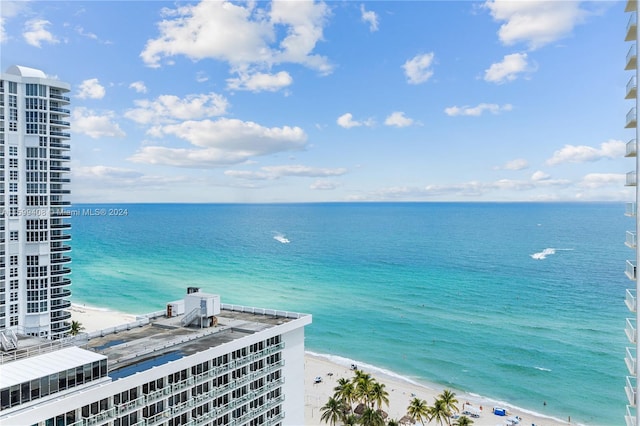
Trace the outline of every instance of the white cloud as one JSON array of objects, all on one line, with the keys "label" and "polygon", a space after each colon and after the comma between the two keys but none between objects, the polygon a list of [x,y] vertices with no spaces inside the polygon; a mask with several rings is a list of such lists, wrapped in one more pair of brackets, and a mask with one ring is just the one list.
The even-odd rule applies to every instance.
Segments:
[{"label": "white cloud", "polygon": [[84,107],[78,107],[73,110],[72,117],[72,131],[85,134],[95,139],[103,137],[115,137],[120,138],[126,135],[115,121],[115,115],[112,111],[108,111],[100,113],[90,110]]},{"label": "white cloud", "polygon": [[301,128],[288,126],[267,128],[253,122],[245,122],[240,120],[222,118],[217,120],[187,121],[180,123],[154,127],[149,133],[157,137],[174,136],[187,141],[198,148],[182,149],[154,146],[148,146],[144,147],[131,157],[130,161],[153,164],[161,164],[185,167],[214,167],[242,163],[256,156],[262,156],[280,152],[301,150],[305,147],[307,136]]},{"label": "white cloud", "polygon": [[360,4],[361,17],[362,21],[368,23],[370,31],[374,32],[378,30],[378,15],[373,11],[366,11],[364,4]]},{"label": "white cloud", "polygon": [[281,71],[275,74],[263,73],[258,72],[251,74],[243,73],[239,73],[239,77],[227,79],[228,87],[235,90],[246,90],[254,92],[267,91],[277,91],[292,84],[293,80],[289,73],[285,71]]},{"label": "white cloud", "polygon": [[326,180],[317,180],[309,186],[310,189],[315,190],[331,190],[336,189],[339,185],[335,182],[330,181]]},{"label": "white cloud", "polygon": [[200,71],[196,73],[196,80],[198,83],[202,83],[208,81],[209,79],[209,78],[206,73],[207,72],[201,71]]},{"label": "white cloud", "polygon": [[[331,10],[323,3],[295,1],[273,1],[268,8],[258,9],[259,2],[250,2],[239,4],[226,1],[202,1],[198,4],[179,6],[175,9],[163,9],[165,19],[158,23],[159,37],[148,41],[140,56],[148,66],[159,67],[163,58],[184,55],[193,60],[212,58],[228,62],[235,71],[240,70],[246,71],[250,67],[267,68],[274,64],[285,63],[297,63],[319,71],[324,74],[332,72],[332,67],[326,58],[313,53],[317,42],[322,40],[324,26]],[[278,34],[284,34],[280,40]]]},{"label": "white cloud", "polygon": [[591,189],[604,187],[608,186],[621,187],[624,185],[626,178],[624,174],[591,173],[584,176],[579,186]]},{"label": "white cloud", "polygon": [[8,20],[20,14],[27,9],[28,5],[28,1],[11,1],[7,0],[2,2],[0,9],[0,44],[8,41],[9,37],[5,30],[5,26]]},{"label": "white cloud", "polygon": [[512,81],[516,79],[518,74],[529,70],[529,66],[527,60],[527,53],[514,53],[516,54],[505,55],[502,62],[492,64],[485,72],[484,80],[490,82],[500,84],[508,81]]},{"label": "white cloud", "polygon": [[50,32],[45,28],[51,24],[49,21],[42,19],[33,19],[26,22],[24,28],[23,36],[26,42],[30,45],[40,48],[42,43],[45,42],[51,44],[59,43],[59,40]]},{"label": "white cloud", "polygon": [[523,159],[515,159],[507,162],[504,165],[500,166],[494,167],[494,169],[499,170],[512,170],[514,171],[521,170],[525,169],[529,167],[527,160]]},{"label": "white cloud", "polygon": [[624,157],[626,150],[625,142],[614,140],[610,140],[601,144],[599,149],[588,146],[584,146],[566,145],[561,149],[555,152],[551,158],[546,161],[546,165],[556,165],[564,163],[575,163],[594,162],[603,159],[611,159]]},{"label": "white cloud", "polygon": [[147,93],[147,88],[144,83],[143,81],[137,81],[130,84],[129,87],[130,88],[134,89],[137,93]]},{"label": "white cloud", "polygon": [[97,41],[98,37],[96,34],[90,32],[86,32],[83,27],[77,26],[76,28],[76,32],[80,35]]},{"label": "white cloud", "polygon": [[274,180],[279,178],[292,176],[299,177],[324,177],[344,175],[348,171],[343,168],[317,168],[300,165],[285,165],[281,166],[266,166],[261,168],[260,171],[249,171],[231,170],[225,171],[225,175],[236,178],[251,180]]},{"label": "white cloud", "polygon": [[431,67],[434,61],[435,53],[429,53],[418,55],[407,61],[405,63],[402,67],[405,71],[409,84],[418,84],[426,82],[434,73]]},{"label": "white cloud", "polygon": [[365,126],[370,127],[375,124],[374,120],[370,118],[364,121],[359,121],[353,120],[353,115],[350,113],[346,113],[337,118],[337,124],[342,127],[347,129],[355,127]]},{"label": "white cloud", "polygon": [[541,181],[550,179],[550,175],[542,171],[538,170],[539,171],[534,172],[531,177],[531,180],[536,181]]},{"label": "white cloud", "polygon": [[109,180],[114,179],[134,179],[143,176],[142,173],[134,170],[116,167],[112,167],[99,165],[100,166],[90,166],[78,167],[73,169],[73,175],[76,177],[86,178],[107,179]]},{"label": "white cloud", "polygon": [[137,100],[133,102],[137,107],[129,110],[125,113],[126,117],[140,124],[161,123],[171,122],[177,120],[189,120],[222,115],[225,114],[228,107],[228,100],[223,96],[212,92],[208,94],[191,94],[183,98],[173,95],[162,95],[154,100]]},{"label": "white cloud", "polygon": [[106,92],[104,87],[100,84],[97,78],[85,80],[80,84],[78,95],[77,93],[76,97],[83,99],[102,99],[105,95]]},{"label": "white cloud", "polygon": [[388,116],[385,120],[384,124],[388,126],[403,127],[411,126],[414,122],[414,120],[405,116],[403,112],[394,112]]},{"label": "white cloud", "polygon": [[511,104],[506,104],[501,106],[497,104],[492,104],[482,103],[474,107],[465,106],[461,107],[456,106],[445,108],[445,113],[450,116],[478,116],[482,115],[486,111],[487,111],[493,114],[498,114],[507,111],[511,111],[513,108]]},{"label": "white cloud", "polygon": [[502,0],[489,0],[484,3],[484,7],[488,8],[495,21],[503,22],[498,32],[501,42],[506,45],[512,45],[519,42],[526,42],[530,49],[536,49],[560,39],[569,35],[576,25],[583,22],[586,12],[580,8],[580,1],[524,1]]}]

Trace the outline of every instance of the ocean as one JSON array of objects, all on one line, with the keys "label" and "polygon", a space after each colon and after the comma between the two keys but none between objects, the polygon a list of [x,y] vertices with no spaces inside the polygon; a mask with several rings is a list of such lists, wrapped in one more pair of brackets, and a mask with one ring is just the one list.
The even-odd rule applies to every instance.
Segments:
[{"label": "ocean", "polygon": [[165,309],[166,302],[179,299],[191,285],[221,295],[223,302],[312,313],[314,323],[306,329],[306,349],[317,353],[330,354],[373,365],[418,382],[429,382],[507,402],[528,410],[589,425],[623,425],[625,410],[625,318],[631,316],[624,303],[625,290],[634,284],[624,276],[625,262],[635,254],[624,245],[625,231],[634,229],[634,220],[625,216],[623,203],[322,203],[318,204],[158,204],[80,205],[72,207],[72,301],[136,314]]}]

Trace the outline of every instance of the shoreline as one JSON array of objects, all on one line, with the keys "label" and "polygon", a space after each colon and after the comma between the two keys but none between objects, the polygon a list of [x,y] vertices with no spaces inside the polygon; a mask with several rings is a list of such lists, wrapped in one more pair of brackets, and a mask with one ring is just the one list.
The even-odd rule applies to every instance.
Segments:
[{"label": "shoreline", "polygon": [[[370,374],[379,382],[384,384],[389,394],[389,407],[384,407],[390,418],[399,419],[404,416],[409,402],[414,396],[424,400],[431,405],[435,398],[446,387],[425,381],[416,381],[389,370],[336,355],[318,353],[305,350],[305,408],[305,425],[317,425],[326,424],[319,421],[321,408],[333,394],[333,390],[338,379],[342,377],[350,379],[353,375],[350,366],[356,364],[358,368]],[[473,393],[447,387],[456,393],[460,408],[464,402],[482,410],[480,417],[473,419],[475,426],[505,426],[507,417],[493,415],[492,408],[496,406],[508,409],[509,416],[519,416],[522,420],[519,425],[552,426],[560,426],[577,423],[566,421],[527,409],[515,406],[504,401],[499,401]],[[104,308],[73,302],[70,309],[72,321],[79,321],[83,327],[83,332],[91,332],[121,325],[136,321],[137,316]],[[322,383],[314,383],[316,377],[322,377]]]}]

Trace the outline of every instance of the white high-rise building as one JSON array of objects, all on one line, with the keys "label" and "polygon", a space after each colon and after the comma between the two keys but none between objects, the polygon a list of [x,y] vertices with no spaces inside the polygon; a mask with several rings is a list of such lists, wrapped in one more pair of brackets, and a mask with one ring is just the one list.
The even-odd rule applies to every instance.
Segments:
[{"label": "white high-rise building", "polygon": [[70,313],[64,309],[70,306],[69,253],[71,249],[67,244],[71,237],[67,232],[70,227],[63,219],[71,214],[65,207],[71,205],[68,199],[69,167],[69,98],[65,95],[70,89],[69,84],[47,76],[42,71],[22,66],[11,66],[0,77],[0,205],[0,343],[5,351],[15,346],[15,334],[35,336],[57,339],[65,336],[70,329]]},{"label": "white high-rise building", "polygon": [[268,309],[222,304],[219,296],[191,289],[183,300],[169,303],[165,310],[139,317],[135,322],[109,329],[62,339],[53,342],[33,337],[20,339],[18,349],[0,353],[0,425],[76,426],[101,425],[108,426],[176,426],[180,425],[297,426],[304,424],[304,327],[312,322],[311,315]]}]

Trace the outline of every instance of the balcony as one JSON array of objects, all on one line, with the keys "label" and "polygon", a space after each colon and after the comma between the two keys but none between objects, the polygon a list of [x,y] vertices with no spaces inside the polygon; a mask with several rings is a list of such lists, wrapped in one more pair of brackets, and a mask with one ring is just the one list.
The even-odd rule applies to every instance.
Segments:
[{"label": "balcony", "polygon": [[69,148],[70,150],[70,145],[68,144],[63,144],[55,142],[51,142],[50,145],[51,148],[68,150]]},{"label": "balcony", "polygon": [[71,285],[71,280],[67,278],[54,277],[53,279],[52,277],[51,284],[50,282],[51,287],[55,287],[66,286]]},{"label": "balcony", "polygon": [[637,153],[637,143],[636,139],[633,139],[626,143],[626,150],[625,157],[636,157]]},{"label": "balcony", "polygon": [[637,18],[635,13],[634,13],[632,14],[631,14],[627,24],[626,30],[625,41],[635,41],[637,37]]},{"label": "balcony", "polygon": [[626,323],[625,332],[628,338],[631,343],[635,344],[637,339],[637,331],[632,322],[634,320],[630,318],[626,318]]},{"label": "balcony", "polygon": [[49,110],[53,112],[70,115],[71,113],[69,109],[60,108],[58,107],[50,107]]},{"label": "balcony", "polygon": [[70,263],[72,258],[64,256],[63,257],[53,258],[51,258],[51,263],[54,264],[59,264]]},{"label": "balcony", "polygon": [[55,119],[51,119],[49,120],[50,124],[64,126],[68,127],[70,126],[70,122]]},{"label": "balcony", "polygon": [[628,406],[626,408],[626,413],[625,418],[626,426],[636,426],[636,415],[631,413],[632,407]]},{"label": "balcony", "polygon": [[50,168],[51,171],[64,172],[68,172],[70,171],[70,167],[65,167],[58,165],[51,165]]},{"label": "balcony", "polygon": [[67,298],[71,296],[71,291],[67,289],[56,289],[51,292],[51,298],[54,299],[63,298]]},{"label": "balcony", "polygon": [[69,229],[71,228],[71,224],[69,223],[51,223],[50,227],[52,228],[50,229]]},{"label": "balcony", "polygon": [[635,352],[636,352],[635,348],[633,348],[627,347],[626,350],[625,363],[631,375],[635,377],[636,373],[636,359]]},{"label": "balcony", "polygon": [[56,253],[60,252],[64,252],[71,251],[71,247],[70,246],[58,245],[60,246],[55,246],[50,248],[51,252],[56,252]]},{"label": "balcony", "polygon": [[626,57],[626,61],[625,70],[635,70],[637,67],[637,59],[636,44],[634,43],[630,48],[628,52]]},{"label": "balcony", "polygon": [[626,292],[625,299],[625,303],[628,308],[631,312],[635,313],[637,309],[637,300],[636,293],[635,289],[627,289]]},{"label": "balcony", "polygon": [[626,245],[630,248],[635,249],[637,245],[637,236],[636,232],[632,231],[626,231],[626,236],[625,245]]},{"label": "balcony", "polygon": [[51,271],[51,275],[52,277],[55,276],[66,275],[71,273],[71,269],[69,268],[62,268],[54,270]]},{"label": "balcony", "polygon": [[637,0],[627,0],[625,8],[625,12],[633,12],[637,10]]},{"label": "balcony", "polygon": [[625,389],[629,403],[632,407],[636,407],[636,384],[637,380],[633,377],[627,376]]},{"label": "balcony", "polygon": [[69,138],[71,137],[70,133],[63,132],[59,131],[50,131],[50,135],[65,138]]},{"label": "balcony", "polygon": [[50,158],[54,160],[65,161],[69,161],[71,160],[70,156],[66,155],[55,154],[51,154],[50,157]]},{"label": "balcony", "polygon": [[70,211],[66,211],[62,209],[51,209],[50,214],[50,215],[52,218],[56,218],[71,217],[71,213]]},{"label": "balcony", "polygon": [[51,189],[50,192],[52,194],[59,195],[66,194],[70,194],[71,192],[70,190],[66,189]]},{"label": "balcony", "polygon": [[51,313],[51,320],[54,321],[63,321],[67,319],[71,318],[71,313],[66,311],[56,311]]},{"label": "balcony", "polygon": [[68,201],[58,200],[54,201],[53,200],[49,202],[51,206],[70,206],[72,202]]},{"label": "balcony", "polygon": [[67,300],[52,300],[51,305],[51,310],[59,310],[68,308],[71,306],[71,302]]},{"label": "balcony", "polygon": [[636,215],[636,203],[634,202],[629,202],[625,204],[625,216],[631,217],[635,217]]},{"label": "balcony", "polygon": [[60,101],[67,102],[65,103],[70,103],[70,98],[66,96],[64,96],[58,93],[50,93],[50,98],[53,99]]},{"label": "balcony", "polygon": [[626,116],[626,121],[625,128],[636,128],[637,124],[637,119],[636,108],[634,107],[629,110],[629,111]]},{"label": "balcony", "polygon": [[636,172],[634,171],[630,172],[629,171],[626,175],[626,179],[625,186],[636,186],[637,180]]},{"label": "balcony", "polygon": [[70,183],[70,179],[68,178],[51,178],[50,181],[52,183],[59,183],[61,184],[66,183]]},{"label": "balcony", "polygon": [[[68,332],[71,328],[71,323],[69,322],[54,322],[51,327],[53,333],[59,334]],[[55,335],[54,338],[56,338]]]},{"label": "balcony", "polygon": [[636,273],[636,263],[635,261],[627,260],[626,263],[626,268],[625,273],[627,277],[631,280],[636,280],[637,277]]}]

